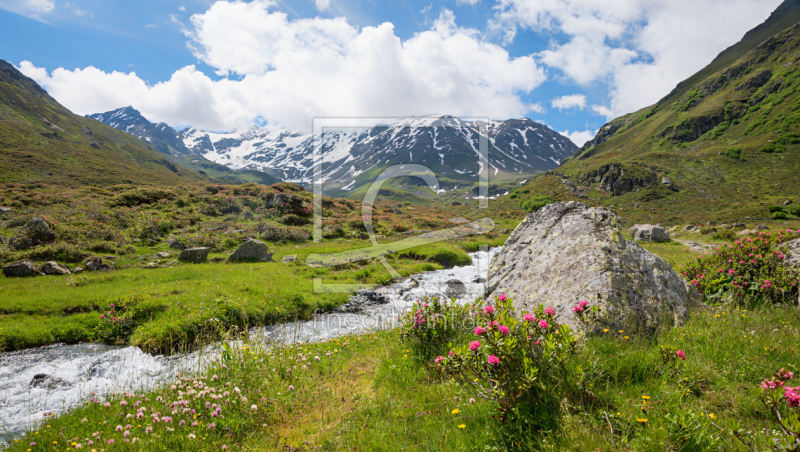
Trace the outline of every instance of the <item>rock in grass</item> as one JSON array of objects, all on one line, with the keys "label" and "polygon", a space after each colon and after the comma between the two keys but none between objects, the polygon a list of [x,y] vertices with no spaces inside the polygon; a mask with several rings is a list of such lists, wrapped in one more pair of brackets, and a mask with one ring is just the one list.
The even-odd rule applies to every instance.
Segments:
[{"label": "rock in grass", "polygon": [[252,261],[273,262],[272,257],[273,253],[269,251],[268,245],[256,239],[250,239],[238,247],[227,259],[230,262],[241,262]]},{"label": "rock in grass", "polygon": [[282,259],[282,263],[287,263],[285,264],[294,263],[297,259],[298,255],[294,254],[292,255],[288,255],[283,257]]},{"label": "rock in grass", "polygon": [[164,252],[160,252],[156,254],[156,257],[159,258],[168,258],[170,255],[170,253],[165,251]]},{"label": "rock in grass", "polygon": [[531,311],[539,304],[555,307],[557,320],[578,329],[583,328],[571,309],[582,299],[600,307],[597,328],[630,329],[633,323],[649,330],[664,322],[680,324],[686,318],[688,306],[699,304],[700,294],[677,274],[666,261],[623,236],[619,217],[611,210],[599,207],[591,208],[576,202],[563,202],[545,206],[536,213],[529,214],[510,236],[500,252],[493,257],[489,270],[489,301],[503,293],[511,297],[518,312]]},{"label": "rock in grass", "polygon": [[71,273],[67,268],[62,266],[54,261],[48,261],[43,264],[40,271],[46,275],[70,275]]},{"label": "rock in grass", "polygon": [[170,248],[180,250],[185,250],[186,248],[185,244],[178,240],[175,240],[169,244]]},{"label": "rock in grass", "polygon": [[760,225],[755,227],[755,230],[770,230],[770,228],[768,226],[764,225]]},{"label": "rock in grass", "polygon": [[660,226],[647,224],[638,224],[633,226],[634,232],[633,239],[637,241],[660,242],[668,242],[670,239],[669,233]]},{"label": "rock in grass", "polygon": [[456,217],[452,218],[448,221],[457,224],[469,223],[469,220],[466,219],[462,217]]},{"label": "rock in grass", "polygon": [[31,261],[26,260],[24,261],[10,264],[3,267],[3,274],[8,277],[20,277],[33,276],[41,274],[35,270]]},{"label": "rock in grass", "polygon": [[179,256],[179,260],[182,261],[194,263],[201,263],[207,261],[209,250],[209,248],[205,247],[201,247],[197,248],[187,249],[181,252]]},{"label": "rock in grass", "polygon": [[798,274],[800,274],[800,239],[796,239],[791,241],[790,241],[780,247],[785,252],[789,253],[784,263],[786,268],[794,270]]},{"label": "rock in grass", "polygon": [[116,267],[112,261],[110,264],[103,261],[103,258],[95,256],[89,257],[84,262],[86,270],[91,271],[109,271],[114,269]]},{"label": "rock in grass", "polygon": [[84,271],[82,267],[81,266],[77,266],[73,268],[73,273],[78,274],[83,272]]},{"label": "rock in grass", "polygon": [[13,210],[12,209],[8,207],[0,206],[0,215],[9,213]]}]

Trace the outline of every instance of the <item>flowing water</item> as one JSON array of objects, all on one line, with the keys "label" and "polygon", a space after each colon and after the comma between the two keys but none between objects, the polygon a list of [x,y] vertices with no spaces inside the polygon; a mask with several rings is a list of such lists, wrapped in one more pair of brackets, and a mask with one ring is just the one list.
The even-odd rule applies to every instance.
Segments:
[{"label": "flowing water", "polygon": [[[176,372],[184,373],[198,370],[205,361],[216,356],[217,347],[213,345],[193,353],[177,356],[150,355],[135,347],[92,344],[57,345],[22,351],[0,354],[0,444],[23,432],[36,421],[40,421],[47,412],[61,412],[79,404],[93,393],[101,394],[150,389]],[[358,313],[332,313],[316,315],[312,320],[286,323],[263,328],[255,328],[250,331],[250,340],[268,343],[285,343],[318,341],[345,335],[395,327],[398,316],[409,309],[414,301],[433,296],[444,296],[448,281],[454,279],[464,282],[466,292],[458,298],[462,303],[484,296],[485,284],[471,282],[487,276],[488,266],[492,256],[499,248],[494,248],[487,252],[481,251],[470,254],[472,265],[414,275],[405,281],[375,290],[389,299],[389,303],[371,306]],[[31,385],[34,377],[42,374],[52,377],[37,386]]]}]

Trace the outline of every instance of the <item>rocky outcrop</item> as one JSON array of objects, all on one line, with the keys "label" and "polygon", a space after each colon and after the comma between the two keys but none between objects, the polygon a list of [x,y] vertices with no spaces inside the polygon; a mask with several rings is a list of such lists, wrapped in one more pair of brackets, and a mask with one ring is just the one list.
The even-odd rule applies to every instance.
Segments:
[{"label": "rocky outcrop", "polygon": [[55,240],[56,236],[49,226],[46,221],[40,218],[34,218],[27,222],[18,235],[10,240],[9,245],[12,248],[18,250],[26,249],[44,244],[51,243]]},{"label": "rocky outcrop", "polygon": [[270,195],[267,200],[267,205],[282,211],[289,211],[303,206],[303,200],[299,196],[283,193],[276,193]]},{"label": "rocky outcrop", "polygon": [[7,277],[18,277],[33,276],[41,274],[35,270],[31,261],[26,260],[21,262],[9,264],[3,267],[3,274]]},{"label": "rocky outcrop", "polygon": [[179,256],[179,260],[181,261],[193,263],[201,263],[207,261],[209,250],[209,248],[205,247],[201,247],[197,248],[186,249],[181,252]]},{"label": "rocky outcrop", "polygon": [[781,249],[789,253],[785,261],[785,266],[790,269],[794,270],[796,273],[800,275],[800,239],[795,239],[781,246]]},{"label": "rocky outcrop", "polygon": [[288,255],[283,257],[281,261],[281,262],[286,264],[293,263],[297,260],[298,255],[296,254],[292,254],[294,255]]},{"label": "rocky outcrop", "polygon": [[670,241],[669,233],[660,226],[647,224],[638,224],[633,226],[633,237],[635,241],[660,242],[666,242]]},{"label": "rocky outcrop", "polygon": [[582,328],[571,308],[580,300],[585,299],[600,307],[597,327],[622,328],[634,323],[651,329],[664,321],[680,323],[686,318],[688,308],[699,303],[700,295],[679,276],[666,261],[623,237],[619,217],[611,210],[604,208],[589,208],[580,203],[566,202],[545,206],[536,213],[528,215],[507,240],[501,252],[495,255],[489,268],[488,299],[504,294],[511,296],[518,311],[531,311],[539,304],[555,307],[557,319],[576,328]]},{"label": "rocky outcrop", "polygon": [[230,262],[241,262],[252,261],[273,262],[272,257],[274,253],[269,251],[268,245],[256,239],[250,239],[238,247],[227,259]]},{"label": "rocky outcrop", "polygon": [[43,264],[40,271],[46,275],[69,275],[71,274],[70,270],[54,261],[48,261]]},{"label": "rocky outcrop", "polygon": [[768,82],[772,76],[772,72],[768,69],[764,69],[756,72],[755,74],[737,86],[736,86],[735,90],[754,90],[759,88]]},{"label": "rocky outcrop", "polygon": [[595,183],[599,184],[600,188],[618,195],[638,189],[643,188],[649,188],[657,185],[658,181],[658,173],[641,165],[624,165],[616,162],[610,164],[604,165],[597,169],[588,171],[578,176],[578,183],[588,185]]}]

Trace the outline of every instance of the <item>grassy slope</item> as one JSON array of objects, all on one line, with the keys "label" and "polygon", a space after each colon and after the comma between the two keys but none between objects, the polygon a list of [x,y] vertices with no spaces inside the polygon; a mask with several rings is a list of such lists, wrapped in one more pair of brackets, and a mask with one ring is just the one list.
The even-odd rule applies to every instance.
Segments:
[{"label": "grassy slope", "polygon": [[72,186],[90,184],[106,185],[126,183],[171,185],[212,180],[197,173],[170,162],[167,157],[133,137],[96,121],[75,115],[59,104],[35,83],[4,61],[0,60],[0,168],[0,182],[40,182]]},{"label": "grassy slope", "polygon": [[[693,78],[681,96],[668,96],[662,103],[616,119],[603,129],[610,130],[620,127],[603,142],[582,148],[583,157],[573,158],[556,171],[535,178],[527,185],[531,195],[519,197],[518,203],[536,194],[556,195],[565,198],[578,199],[578,194],[567,185],[585,190],[583,202],[612,206],[632,222],[693,223],[711,220],[740,220],[769,217],[767,206],[790,200],[799,203],[800,145],[789,143],[784,145],[781,152],[768,153],[760,151],[766,144],[783,140],[800,132],[800,72],[793,56],[800,47],[800,27],[794,26],[773,36],[759,47],[754,44],[766,30],[739,46],[709,68],[719,68],[697,84]],[[655,187],[614,195],[593,181],[582,183],[581,177],[610,163],[621,163],[626,177],[647,176],[648,168],[654,171]],[[698,120],[719,125],[693,139],[677,132]],[[763,70],[771,70],[771,79],[757,90],[740,89],[752,76]],[[673,192],[659,182],[666,176],[673,180],[681,192]],[[741,158],[732,158],[725,153],[730,149],[740,150]],[[750,49],[727,66],[717,66]],[[784,18],[774,23],[784,24]],[[705,76],[711,69],[700,72]],[[795,15],[797,7],[789,12]]]}]

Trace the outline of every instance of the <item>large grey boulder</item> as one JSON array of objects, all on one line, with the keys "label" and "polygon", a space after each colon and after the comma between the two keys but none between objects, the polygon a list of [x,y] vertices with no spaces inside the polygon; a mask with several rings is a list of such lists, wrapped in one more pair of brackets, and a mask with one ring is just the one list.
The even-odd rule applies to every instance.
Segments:
[{"label": "large grey boulder", "polygon": [[9,264],[3,267],[3,274],[8,277],[19,277],[32,276],[41,274],[35,270],[31,261],[26,260],[16,263]]},{"label": "large grey boulder", "polygon": [[226,259],[231,262],[254,261],[273,262],[272,258],[273,252],[270,252],[267,244],[255,239],[250,239],[241,245]]},{"label": "large grey boulder", "polygon": [[511,235],[500,252],[493,257],[489,270],[488,300],[505,293],[512,298],[517,311],[532,311],[537,305],[554,306],[558,320],[578,329],[582,327],[571,309],[582,299],[600,307],[597,328],[627,328],[632,322],[651,329],[664,320],[680,324],[687,315],[687,308],[700,302],[700,294],[676,273],[666,261],[623,237],[619,217],[611,210],[599,207],[591,208],[575,201],[549,205],[526,217]]},{"label": "large grey boulder", "polygon": [[185,244],[179,240],[175,240],[169,244],[170,248],[178,250],[185,250],[186,248]]},{"label": "large grey boulder", "polygon": [[71,274],[70,270],[54,261],[48,261],[43,264],[40,271],[46,275],[69,275]]},{"label": "large grey boulder", "polygon": [[800,239],[796,239],[791,241],[790,241],[780,247],[783,251],[789,253],[784,263],[786,267],[793,270],[800,275]]},{"label": "large grey boulder", "polygon": [[46,221],[40,218],[33,218],[27,222],[18,235],[10,240],[9,244],[13,249],[20,250],[29,248],[48,243],[52,243],[56,238],[55,234],[50,228]]},{"label": "large grey boulder", "polygon": [[288,210],[297,207],[297,208],[302,207],[303,203],[302,198],[294,195],[283,193],[277,193],[268,198],[267,205],[282,211]]},{"label": "large grey boulder", "polygon": [[635,241],[660,242],[667,242],[671,240],[668,232],[660,226],[647,224],[638,224],[633,226],[634,232],[633,237]]},{"label": "large grey boulder", "polygon": [[205,247],[195,248],[187,249],[182,251],[179,256],[179,260],[182,261],[194,263],[201,263],[207,261],[209,250],[209,248]]},{"label": "large grey boulder", "polygon": [[89,256],[84,262],[86,271],[109,271],[115,269],[115,265],[114,262],[109,262],[111,263],[104,262],[103,258],[95,256]]}]

